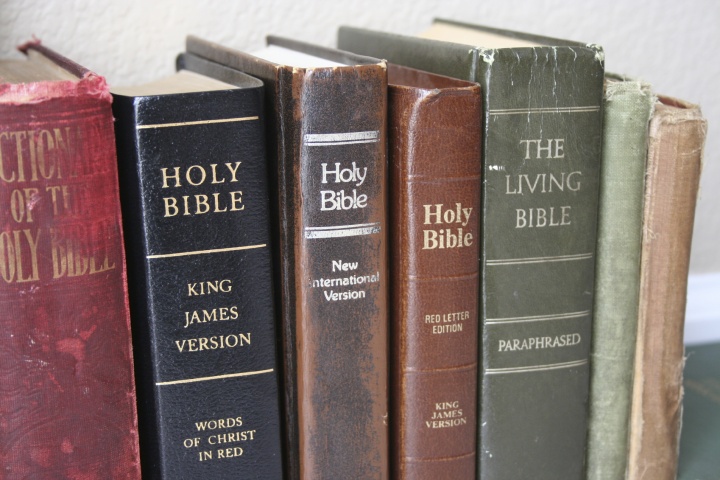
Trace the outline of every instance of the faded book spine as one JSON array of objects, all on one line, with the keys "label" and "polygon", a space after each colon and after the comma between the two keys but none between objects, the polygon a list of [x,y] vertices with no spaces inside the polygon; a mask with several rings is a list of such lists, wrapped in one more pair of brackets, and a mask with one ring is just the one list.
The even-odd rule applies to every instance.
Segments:
[{"label": "faded book spine", "polygon": [[4,94],[25,90],[20,101],[0,101],[0,313],[0,416],[0,460],[3,478],[82,478],[90,480],[140,477],[135,393],[116,160],[110,97],[104,79],[89,73],[78,81],[2,85]]},{"label": "faded book spine", "polygon": [[143,474],[151,478],[203,478],[226,479],[250,476],[281,478],[282,470],[269,236],[268,198],[262,115],[262,86],[253,88],[147,97],[115,96],[124,210],[127,225],[130,292],[138,365]]},{"label": "faded book spine", "polygon": [[643,199],[647,148],[647,129],[654,98],[649,85],[638,81],[618,79],[610,76],[606,81],[604,105],[603,144],[598,231],[591,367],[587,462],[587,480],[614,480],[624,477],[627,466],[629,423],[638,310]]},{"label": "faded book spine", "polygon": [[683,334],[691,240],[707,124],[698,106],[677,100],[661,97],[655,107],[650,124],[644,211],[638,322],[627,478],[631,480],[647,479],[660,480],[676,479],[682,407],[682,376],[684,364]]},{"label": "faded book spine", "polygon": [[478,349],[479,230],[481,163],[481,98],[479,85],[389,64],[389,114],[391,261],[391,418],[392,472],[396,479],[473,478],[476,466],[476,420]]},{"label": "faded book spine", "polygon": [[387,308],[386,139],[386,70],[374,65],[366,67],[309,70],[292,78],[292,110],[279,113],[296,140],[294,154],[280,159],[285,174],[286,202],[280,207],[294,218],[295,228],[286,234],[291,240],[295,255],[290,274],[294,277],[293,317],[284,320],[293,323],[295,352],[300,471],[302,478],[388,478]]},{"label": "faded book spine", "polygon": [[[485,168],[484,173],[481,317],[483,321],[480,410],[479,467],[481,478],[579,479],[584,476],[591,331],[602,121],[603,64],[596,49],[572,47],[539,47],[495,50],[490,59],[487,52],[480,52],[479,63],[485,91]],[[508,85],[523,85],[508,92]]]}]

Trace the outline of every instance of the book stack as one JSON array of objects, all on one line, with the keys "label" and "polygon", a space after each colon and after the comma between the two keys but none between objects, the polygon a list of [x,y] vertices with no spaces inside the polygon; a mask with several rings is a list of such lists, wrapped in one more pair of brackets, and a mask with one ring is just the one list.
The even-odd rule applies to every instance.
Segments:
[{"label": "book stack", "polygon": [[271,35],[265,48],[247,52],[192,36],[176,60],[177,74],[142,85],[106,87],[104,80],[36,43],[23,47],[29,60],[0,62],[0,196],[4,213],[0,238],[0,303],[11,314],[3,319],[2,460],[7,478],[154,478],[641,479],[675,478],[682,406],[683,324],[690,244],[706,124],[697,105],[657,95],[645,82],[606,73],[600,46],[437,19],[429,30],[416,37],[341,26],[336,50]]}]

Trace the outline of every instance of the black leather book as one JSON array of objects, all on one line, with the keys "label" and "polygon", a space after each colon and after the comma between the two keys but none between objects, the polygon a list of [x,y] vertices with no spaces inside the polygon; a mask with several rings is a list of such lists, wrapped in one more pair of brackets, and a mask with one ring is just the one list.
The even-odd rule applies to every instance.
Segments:
[{"label": "black leather book", "polygon": [[191,479],[282,478],[282,471],[269,227],[267,178],[262,109],[263,83],[251,77],[227,70],[222,82],[182,70],[174,76],[145,86],[113,89],[123,213],[127,237],[129,287],[136,356],[143,479]]}]

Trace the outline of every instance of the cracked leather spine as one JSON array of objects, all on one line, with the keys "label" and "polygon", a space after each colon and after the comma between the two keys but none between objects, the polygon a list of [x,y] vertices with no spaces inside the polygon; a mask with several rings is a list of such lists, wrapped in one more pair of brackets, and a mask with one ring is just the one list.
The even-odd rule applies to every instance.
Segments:
[{"label": "cracked leather spine", "polygon": [[285,427],[287,471],[290,478],[388,478],[388,356],[386,178],[387,69],[382,61],[271,36],[267,43],[339,62],[343,66],[308,68],[278,64],[190,36],[186,47],[189,53],[245,72],[266,82],[269,140],[276,218],[279,299],[284,361]]}]

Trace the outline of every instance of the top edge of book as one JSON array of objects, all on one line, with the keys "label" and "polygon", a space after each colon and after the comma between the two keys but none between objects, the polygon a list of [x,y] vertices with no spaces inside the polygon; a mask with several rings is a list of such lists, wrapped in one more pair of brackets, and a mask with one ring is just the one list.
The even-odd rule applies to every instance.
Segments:
[{"label": "top edge of book", "polygon": [[491,49],[522,48],[529,48],[555,46],[584,47],[590,47],[591,45],[569,40],[548,37],[516,31],[495,28],[443,19],[435,19],[430,27],[417,36],[424,39],[444,41],[475,46],[480,48]]},{"label": "top edge of book", "polygon": [[187,40],[187,52],[223,64],[227,62],[231,68],[239,68],[235,63],[242,58],[249,60],[255,59],[274,66],[276,68],[309,69],[324,68],[354,68],[360,66],[370,66],[374,65],[385,68],[387,63],[383,60],[289,38],[271,35],[267,37],[266,47],[250,51],[240,50],[192,35],[188,35]]},{"label": "top edge of book", "polygon": [[290,66],[298,68],[318,68],[342,66],[346,66],[351,65],[348,63],[335,61],[330,59],[278,45],[270,44],[263,48],[250,53],[252,55],[267,61],[277,64]]},{"label": "top edge of book", "polygon": [[204,92],[209,91],[218,91],[236,89],[240,87],[210,77],[186,70],[181,70],[176,73],[147,83],[136,85],[112,87],[110,91],[114,94],[135,97]]},{"label": "top edge of book", "polygon": [[76,81],[80,79],[79,75],[65,68],[52,59],[47,56],[41,51],[34,49],[27,49],[25,59],[0,59],[0,83],[18,84],[48,81]]}]

